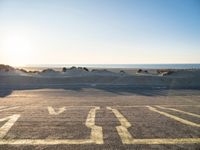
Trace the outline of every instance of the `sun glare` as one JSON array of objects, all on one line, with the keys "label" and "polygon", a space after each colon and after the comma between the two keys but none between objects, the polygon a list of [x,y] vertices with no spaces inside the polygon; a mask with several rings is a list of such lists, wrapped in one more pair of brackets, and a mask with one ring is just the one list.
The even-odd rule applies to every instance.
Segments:
[{"label": "sun glare", "polygon": [[11,32],[13,33],[8,33],[4,36],[3,43],[3,56],[7,63],[8,61],[10,65],[19,66],[23,66],[29,63],[30,59],[31,59],[32,53],[33,52],[32,47],[31,40],[27,34],[25,34],[17,32]]}]

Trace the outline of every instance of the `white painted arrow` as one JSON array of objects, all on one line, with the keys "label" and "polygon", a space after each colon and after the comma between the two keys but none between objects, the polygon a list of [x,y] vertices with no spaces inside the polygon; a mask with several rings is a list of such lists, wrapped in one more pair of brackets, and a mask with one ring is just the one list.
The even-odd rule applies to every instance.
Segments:
[{"label": "white painted arrow", "polygon": [[58,108],[60,109],[56,112],[53,107],[49,106],[48,109],[49,114],[52,115],[58,115],[62,113],[67,109],[64,107]]}]

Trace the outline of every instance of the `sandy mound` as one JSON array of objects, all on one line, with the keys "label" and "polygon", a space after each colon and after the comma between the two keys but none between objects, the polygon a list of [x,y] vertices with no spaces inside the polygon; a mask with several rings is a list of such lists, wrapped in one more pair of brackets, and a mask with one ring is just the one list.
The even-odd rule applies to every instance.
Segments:
[{"label": "sandy mound", "polygon": [[37,70],[36,72],[32,71],[28,71],[21,69],[16,69],[12,67],[4,65],[0,65],[0,85],[10,85],[11,87],[16,86],[29,85],[33,86],[40,85],[44,86],[45,85],[50,85],[65,86],[73,84],[74,85],[78,84],[91,85],[126,85],[126,86],[130,85],[139,88],[200,88],[200,70],[164,70],[158,71],[153,75],[149,71],[145,72],[141,71],[138,75],[137,73],[130,75],[123,71],[113,72],[109,70],[103,69],[94,69],[90,71],[89,69],[80,67],[63,68],[62,71],[59,71],[51,69],[46,69],[39,72]]},{"label": "sandy mound", "polygon": [[196,69],[192,70],[178,70],[174,71],[170,74],[169,75],[169,76],[179,78],[193,78],[200,77],[200,70],[194,70]]},{"label": "sandy mound", "polygon": [[18,76],[23,75],[29,75],[26,73],[28,72],[23,69],[15,69],[15,68],[8,65],[6,65],[0,64],[0,75],[3,76],[15,76],[20,75]]},{"label": "sandy mound", "polygon": [[56,78],[71,77],[75,77],[100,76],[119,76],[128,75],[123,71],[117,72],[119,73],[109,71],[105,69],[94,69],[90,71],[90,70],[84,67],[79,67],[63,68],[62,71],[57,71],[49,68],[41,71],[28,71],[24,69],[16,69],[10,66],[6,65],[0,65],[0,75],[18,76],[26,76],[39,77],[46,78],[44,77],[52,78]]},{"label": "sandy mound", "polygon": [[62,73],[64,76],[75,77],[93,76],[118,76],[125,75],[125,72],[116,73],[109,71],[105,69],[94,69],[90,71],[90,70],[84,67],[72,67],[68,69],[66,68],[61,69],[63,70],[63,73]]},{"label": "sandy mound", "polygon": [[61,76],[61,73],[52,69],[44,69],[46,70],[42,70],[42,71],[38,73],[38,75],[46,77],[54,77]]},{"label": "sandy mound", "polygon": [[72,67],[70,68],[66,69],[68,68],[63,68],[63,73],[61,73],[65,76],[84,76],[89,75],[89,70],[87,68],[83,67]]},{"label": "sandy mound", "polygon": [[105,69],[93,69],[91,72],[92,75],[105,76],[119,76],[120,74],[121,73],[116,73],[109,71]]},{"label": "sandy mound", "polygon": [[8,72],[16,70],[14,69],[16,68],[10,67],[12,66],[0,64],[0,72]]}]

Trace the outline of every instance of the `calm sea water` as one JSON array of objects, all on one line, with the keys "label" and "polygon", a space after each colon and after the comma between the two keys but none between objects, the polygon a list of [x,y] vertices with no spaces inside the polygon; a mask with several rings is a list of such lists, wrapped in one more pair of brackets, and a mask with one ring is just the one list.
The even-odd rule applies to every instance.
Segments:
[{"label": "calm sea water", "polygon": [[82,67],[97,68],[137,68],[154,69],[200,69],[200,64],[58,64],[54,65],[49,64],[47,65],[29,65],[26,67],[44,67],[53,68],[70,67],[74,66],[78,67]]}]

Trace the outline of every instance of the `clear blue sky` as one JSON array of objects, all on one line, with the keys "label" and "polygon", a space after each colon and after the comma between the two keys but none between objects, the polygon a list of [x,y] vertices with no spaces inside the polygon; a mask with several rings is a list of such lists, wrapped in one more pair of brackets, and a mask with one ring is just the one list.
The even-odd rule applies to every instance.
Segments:
[{"label": "clear blue sky", "polygon": [[5,63],[13,65],[38,64],[102,64],[159,63],[200,63],[200,0],[53,0],[0,0],[0,63]]}]

